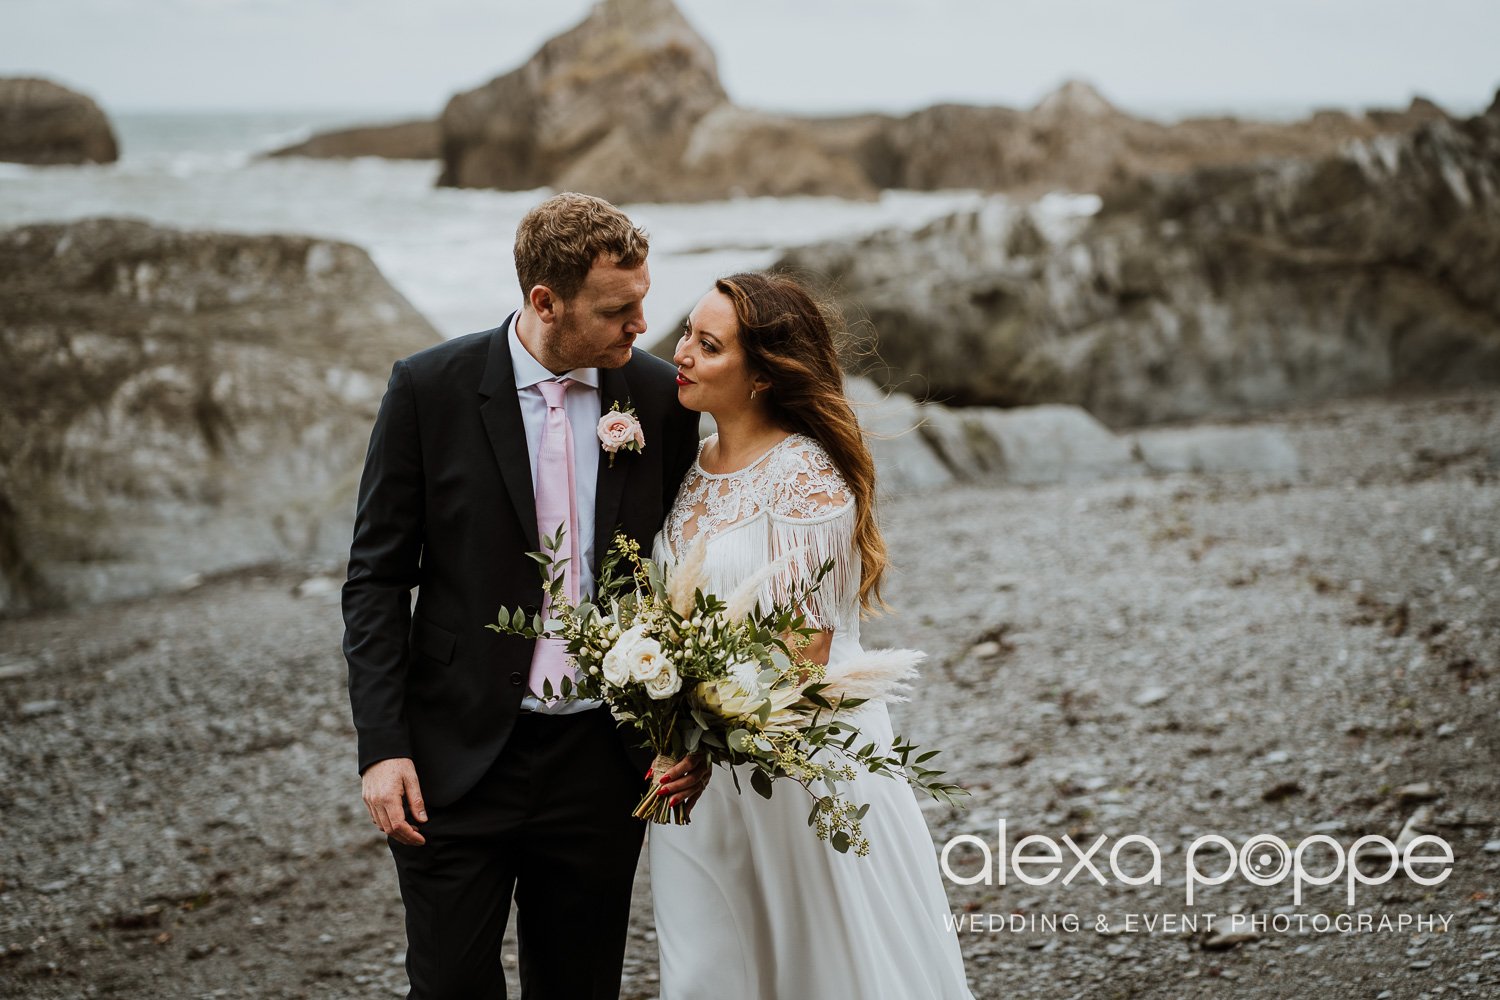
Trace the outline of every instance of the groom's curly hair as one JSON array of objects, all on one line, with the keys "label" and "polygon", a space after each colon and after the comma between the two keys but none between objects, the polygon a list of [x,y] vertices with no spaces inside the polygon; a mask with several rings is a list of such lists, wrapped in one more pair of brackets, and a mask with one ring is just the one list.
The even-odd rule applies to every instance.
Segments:
[{"label": "groom's curly hair", "polygon": [[887,549],[879,530],[875,508],[876,500],[875,465],[864,434],[845,391],[837,344],[843,332],[836,309],[821,306],[803,284],[786,273],[750,273],[735,274],[718,280],[714,287],[732,301],[738,322],[739,339],[752,370],[765,375],[772,384],[763,398],[773,420],[785,429],[802,433],[818,442],[828,452],[855,498],[856,516],[854,540],[861,561],[860,608],[869,612],[881,606],[880,587],[888,561]]},{"label": "groom's curly hair", "polygon": [[570,300],[578,293],[594,263],[601,258],[625,268],[639,267],[649,253],[648,235],[615,206],[598,197],[566,191],[547,200],[529,211],[517,227],[514,249],[517,276],[524,297],[529,297],[532,288],[543,284],[562,300]]}]

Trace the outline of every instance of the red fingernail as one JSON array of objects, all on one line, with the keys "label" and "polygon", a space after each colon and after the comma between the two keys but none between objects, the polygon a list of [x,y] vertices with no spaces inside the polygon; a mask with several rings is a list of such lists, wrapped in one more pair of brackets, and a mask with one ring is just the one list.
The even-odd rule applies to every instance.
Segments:
[{"label": "red fingernail", "polygon": [[664,796],[668,794],[668,790],[664,787],[658,789],[657,792],[658,796]]},{"label": "red fingernail", "polygon": [[675,795],[669,802],[669,806],[676,806],[678,799]]}]

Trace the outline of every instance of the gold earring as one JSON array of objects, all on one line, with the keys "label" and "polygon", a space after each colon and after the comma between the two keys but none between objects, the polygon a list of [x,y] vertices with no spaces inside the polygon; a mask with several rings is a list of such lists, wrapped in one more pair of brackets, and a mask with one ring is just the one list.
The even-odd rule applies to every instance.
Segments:
[{"label": "gold earring", "polygon": [[750,399],[753,400],[757,397],[757,390],[752,389],[749,396]]}]

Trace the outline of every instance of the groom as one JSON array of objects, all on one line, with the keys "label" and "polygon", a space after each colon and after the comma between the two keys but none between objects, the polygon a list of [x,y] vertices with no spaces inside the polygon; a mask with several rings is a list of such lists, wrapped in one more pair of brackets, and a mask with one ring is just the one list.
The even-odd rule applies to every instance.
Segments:
[{"label": "groom", "polygon": [[[644,828],[632,815],[649,761],[597,702],[547,702],[538,697],[548,679],[554,688],[571,665],[556,645],[486,631],[501,606],[538,608],[543,596],[537,565],[526,554],[564,526],[565,584],[571,594],[588,595],[617,528],[648,549],[697,450],[697,416],[677,403],[674,368],[631,346],[646,331],[642,305],[649,286],[647,237],[610,203],[580,194],[560,194],[532,210],[518,226],[514,256],[525,305],[498,328],[451,340],[396,362],[372,432],[359,492],[347,582],[343,589],[344,643],[365,804],[375,825],[388,836],[406,911],[411,997],[506,997],[500,949],[513,897],[517,908],[522,996],[534,1000],[618,997],[632,885]],[[644,431],[644,448],[606,455],[595,432],[601,416],[614,408],[635,413]],[[660,782],[668,794],[695,798],[705,776],[686,760]]]}]

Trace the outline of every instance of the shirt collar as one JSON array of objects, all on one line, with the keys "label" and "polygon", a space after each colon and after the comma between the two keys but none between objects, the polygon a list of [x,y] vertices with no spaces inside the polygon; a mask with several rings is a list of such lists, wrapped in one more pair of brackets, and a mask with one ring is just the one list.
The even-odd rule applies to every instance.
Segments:
[{"label": "shirt collar", "polygon": [[573,369],[561,376],[555,375],[531,355],[519,338],[517,330],[520,316],[519,312],[514,315],[510,327],[509,345],[514,373],[515,386],[518,390],[532,387],[541,382],[566,377],[596,390],[599,386],[599,370],[595,367]]}]

